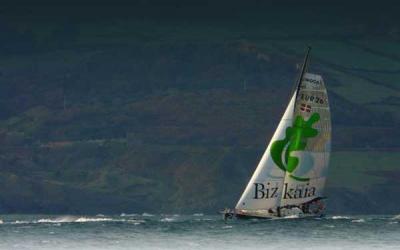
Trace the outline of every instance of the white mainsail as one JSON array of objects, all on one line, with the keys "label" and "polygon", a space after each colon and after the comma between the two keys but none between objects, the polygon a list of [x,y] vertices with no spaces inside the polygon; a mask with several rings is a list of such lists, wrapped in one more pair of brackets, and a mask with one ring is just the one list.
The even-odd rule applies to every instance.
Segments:
[{"label": "white mainsail", "polygon": [[320,75],[305,73],[299,87],[295,104],[293,129],[295,129],[293,137],[287,150],[289,149],[287,167],[280,206],[293,205],[299,205],[319,197],[323,197],[323,193],[325,184],[330,153],[331,135],[331,123],[330,112],[327,93],[322,77]]},{"label": "white mainsail", "polygon": [[308,59],[309,47],[303,66],[296,90],[267,148],[247,186],[235,208],[243,213],[261,210],[266,210],[293,205],[300,205],[318,198],[322,198],[325,184],[330,153],[331,135],[331,120],[327,93],[322,76],[305,72]]},{"label": "white mainsail", "polygon": [[271,208],[277,207],[280,203],[282,190],[285,174],[281,169],[277,168],[270,154],[271,142],[284,138],[287,127],[291,126],[293,122],[293,115],[295,100],[295,96],[294,94],[270,142],[257,167],[246,188],[238,202],[235,208],[241,210],[265,210]]}]

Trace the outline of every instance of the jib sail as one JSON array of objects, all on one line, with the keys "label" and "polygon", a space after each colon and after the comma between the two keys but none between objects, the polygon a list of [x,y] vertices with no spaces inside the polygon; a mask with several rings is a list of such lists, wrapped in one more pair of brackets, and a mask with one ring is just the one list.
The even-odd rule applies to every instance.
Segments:
[{"label": "jib sail", "polygon": [[282,190],[285,174],[280,168],[277,168],[270,153],[272,141],[273,142],[285,137],[285,132],[288,127],[292,125],[293,121],[293,113],[295,100],[295,96],[294,94],[272,138],[255,171],[237,204],[235,209],[246,210],[263,210],[276,207],[280,204]]}]

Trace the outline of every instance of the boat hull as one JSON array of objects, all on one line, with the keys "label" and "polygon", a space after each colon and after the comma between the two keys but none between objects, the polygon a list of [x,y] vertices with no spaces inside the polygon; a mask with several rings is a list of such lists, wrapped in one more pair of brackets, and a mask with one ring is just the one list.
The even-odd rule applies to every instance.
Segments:
[{"label": "boat hull", "polygon": [[222,212],[223,218],[224,220],[233,219],[293,219],[314,218],[320,218],[324,216],[322,213],[300,213],[296,210],[288,210],[290,211],[285,211],[281,214],[280,215],[276,214],[255,212],[251,213],[245,213],[233,211],[226,211]]},{"label": "boat hull", "polygon": [[248,220],[249,219],[270,219],[277,218],[279,217],[273,216],[260,216],[252,215],[238,214],[234,214],[235,218],[240,219]]}]

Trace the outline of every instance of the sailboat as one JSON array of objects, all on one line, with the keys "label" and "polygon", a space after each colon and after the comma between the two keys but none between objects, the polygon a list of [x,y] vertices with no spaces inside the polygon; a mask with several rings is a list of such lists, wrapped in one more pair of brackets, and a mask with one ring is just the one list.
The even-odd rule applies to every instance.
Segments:
[{"label": "sailboat", "polygon": [[327,174],[331,145],[331,120],[327,92],[322,76],[307,72],[311,47],[308,48],[295,89],[281,120],[258,165],[234,209],[224,209],[223,214],[224,218],[265,218],[322,216],[325,208],[324,199],[324,190]]}]

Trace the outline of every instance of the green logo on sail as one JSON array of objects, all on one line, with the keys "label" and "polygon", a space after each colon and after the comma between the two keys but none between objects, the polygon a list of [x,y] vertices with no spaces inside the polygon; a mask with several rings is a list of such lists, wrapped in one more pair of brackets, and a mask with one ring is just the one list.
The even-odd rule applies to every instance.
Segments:
[{"label": "green logo on sail", "polygon": [[299,163],[298,157],[292,156],[292,152],[296,151],[300,151],[304,150],[307,144],[307,139],[312,138],[318,135],[318,130],[311,127],[320,120],[320,115],[317,113],[313,113],[309,119],[306,122],[303,117],[299,115],[296,117],[292,127],[287,127],[285,134],[285,139],[276,141],[271,145],[271,155],[274,162],[279,168],[285,172],[290,173],[290,177],[298,181],[309,181],[309,178],[298,177],[292,174],[297,167]]}]

